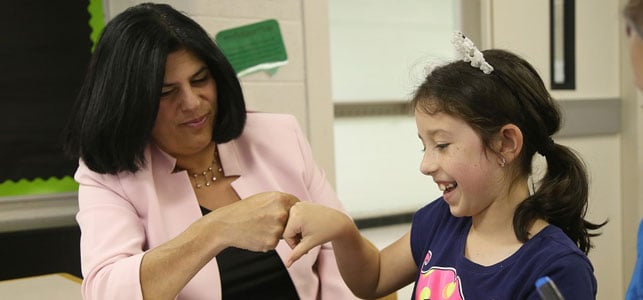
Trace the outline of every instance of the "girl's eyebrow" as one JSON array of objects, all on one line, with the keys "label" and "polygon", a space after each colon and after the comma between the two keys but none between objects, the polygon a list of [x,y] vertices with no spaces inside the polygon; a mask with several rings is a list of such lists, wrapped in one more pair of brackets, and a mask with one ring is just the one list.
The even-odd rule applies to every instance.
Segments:
[{"label": "girl's eyebrow", "polygon": [[427,135],[433,138],[434,137],[438,135],[448,135],[450,134],[446,131],[442,129],[432,129],[434,130],[429,130],[427,131]]},{"label": "girl's eyebrow", "polygon": [[[451,135],[446,131],[442,129],[434,129],[432,130],[428,130],[426,131],[427,135],[430,140],[435,140],[437,135],[437,137],[441,136],[445,136],[447,137]],[[425,142],[420,133],[418,133],[418,137],[422,142],[423,143]]]}]

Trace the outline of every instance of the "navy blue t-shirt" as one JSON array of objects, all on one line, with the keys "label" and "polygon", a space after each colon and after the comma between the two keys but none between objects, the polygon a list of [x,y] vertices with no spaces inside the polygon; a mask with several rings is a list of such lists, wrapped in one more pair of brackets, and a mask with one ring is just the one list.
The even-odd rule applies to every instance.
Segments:
[{"label": "navy blue t-shirt", "polygon": [[558,287],[565,299],[595,299],[597,287],[592,264],[586,256],[561,229],[553,225],[549,225],[533,237],[511,256],[493,266],[482,266],[467,259],[464,255],[466,238],[471,225],[471,217],[458,218],[451,215],[448,205],[441,197],[416,212],[413,219],[411,231],[411,244],[412,254],[419,270],[413,293],[415,299],[528,299],[541,299],[535,288],[535,281],[544,276],[549,276]]}]

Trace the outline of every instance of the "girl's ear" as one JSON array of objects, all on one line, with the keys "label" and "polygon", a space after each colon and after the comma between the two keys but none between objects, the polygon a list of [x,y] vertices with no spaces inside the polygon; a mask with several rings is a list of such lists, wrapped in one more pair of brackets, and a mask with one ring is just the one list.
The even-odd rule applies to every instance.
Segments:
[{"label": "girl's ear", "polygon": [[518,157],[522,149],[523,145],[523,136],[522,132],[519,127],[513,124],[505,124],[499,131],[497,144],[498,148],[494,149],[505,159],[508,164]]}]

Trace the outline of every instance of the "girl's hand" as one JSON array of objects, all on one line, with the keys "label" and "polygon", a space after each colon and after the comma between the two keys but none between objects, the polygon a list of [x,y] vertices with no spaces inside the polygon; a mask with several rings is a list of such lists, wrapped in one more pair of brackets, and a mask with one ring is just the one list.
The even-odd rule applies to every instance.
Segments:
[{"label": "girl's hand", "polygon": [[289,219],[283,234],[283,238],[293,250],[290,256],[285,263],[288,268],[297,260],[311,249],[317,246],[340,238],[347,228],[354,227],[352,220],[347,215],[340,211],[324,206],[308,202],[298,202],[290,208]]}]

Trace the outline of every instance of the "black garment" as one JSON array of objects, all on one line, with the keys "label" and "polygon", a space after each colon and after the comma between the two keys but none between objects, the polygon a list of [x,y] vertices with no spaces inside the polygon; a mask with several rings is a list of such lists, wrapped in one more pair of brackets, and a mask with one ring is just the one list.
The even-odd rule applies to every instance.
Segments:
[{"label": "black garment", "polygon": [[[264,253],[260,252],[254,252],[233,247],[230,247],[225,249],[216,256],[221,279],[222,299],[228,300],[237,299],[277,299],[290,300],[299,298],[293,283],[284,265],[276,251],[272,250]],[[207,208],[201,207],[203,215],[210,212]]]}]

